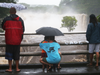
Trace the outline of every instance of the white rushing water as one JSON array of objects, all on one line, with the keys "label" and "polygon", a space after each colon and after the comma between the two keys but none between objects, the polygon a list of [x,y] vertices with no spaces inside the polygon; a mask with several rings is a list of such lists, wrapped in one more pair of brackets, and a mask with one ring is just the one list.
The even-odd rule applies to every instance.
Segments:
[{"label": "white rushing water", "polygon": [[[67,28],[61,28],[61,24],[62,24],[61,20],[62,20],[64,16],[75,16],[75,18],[76,18],[78,22],[77,21],[77,26],[73,32],[81,32],[86,31],[87,26],[88,22],[88,19],[86,14],[66,14],[68,13],[64,14],[60,14],[48,13],[50,12],[46,13],[41,13],[25,12],[18,12],[17,14],[23,18],[25,25],[25,29],[26,31],[24,32],[29,33],[35,33],[36,30],[41,27],[54,27],[59,29],[64,33],[68,32]],[[86,42],[85,33],[84,35],[80,34],[76,35],[74,34],[70,34],[72,35],[57,36],[56,36],[55,40],[58,42],[63,42],[67,44],[67,42],[72,43],[77,43]],[[27,41],[25,42],[32,43],[36,43],[36,42],[40,43],[44,38],[44,36],[40,35],[42,36],[34,35],[36,36],[29,35],[31,36],[27,36],[23,38]],[[82,57],[82,59],[78,59],[80,60],[77,59],[81,56],[77,56],[73,55],[75,56],[71,55],[73,56],[68,57],[70,56],[64,56],[62,57],[62,61],[60,62],[64,62],[75,61],[73,60],[78,61],[83,61],[81,62],[86,61],[86,57]],[[82,46],[81,47],[77,46],[72,46],[74,47],[70,46],[72,47],[61,47],[61,50],[73,50],[82,49],[86,49],[86,47]],[[31,62],[33,63],[32,59],[33,60],[35,60],[34,64],[35,63],[39,62],[40,57],[35,59],[36,58],[32,57],[27,59],[30,59],[28,60],[27,60],[24,58],[25,59],[20,62],[23,63],[27,61],[29,62],[27,63]],[[30,49],[27,48],[26,50],[27,52],[30,51],[28,52],[32,51],[33,52],[38,50],[39,48],[38,46],[36,49],[32,49],[28,48]],[[66,59],[68,60],[65,60]]]},{"label": "white rushing water", "polygon": [[25,28],[25,32],[28,33],[35,33],[36,29],[40,28],[41,27],[52,27],[60,29],[63,33],[68,32],[67,28],[61,27],[63,17],[66,16],[75,16],[75,18],[76,18],[78,22],[77,21],[77,25],[74,31],[74,32],[79,31],[77,32],[82,31],[86,31],[86,28],[88,23],[88,19],[86,14],[66,14],[68,13],[64,14],[57,14],[53,13],[55,14],[51,13],[41,13],[27,12],[19,12],[17,13],[21,18],[22,16],[23,21],[24,19]]},{"label": "white rushing water", "polygon": [[[25,28],[25,32],[28,33],[35,33],[36,30],[41,27],[54,27],[59,29],[64,33],[68,32],[67,28],[61,28],[61,24],[62,24],[61,20],[62,20],[64,16],[75,16],[75,18],[76,18],[78,22],[77,21],[77,26],[73,32],[77,32],[86,31],[87,26],[88,22],[88,19],[86,14],[62,14],[46,13],[41,13],[25,12],[18,12],[17,14],[24,20]],[[75,43],[85,42],[86,41],[85,34],[84,35],[80,34],[76,35],[74,34],[70,34],[72,35],[56,36],[56,38],[55,38],[57,42],[64,42],[66,45],[68,41],[70,44]],[[36,35],[28,35],[23,37],[25,38],[22,40],[26,41],[21,43],[35,43],[39,42],[38,43],[42,41],[44,38],[44,36],[40,35],[42,36]],[[24,57],[21,57],[20,63],[39,63],[39,61],[40,57],[37,57],[37,58],[33,56],[28,58]],[[21,51],[28,52],[32,51],[32,52],[40,50],[40,48],[38,47],[30,48],[32,47],[26,47],[22,49],[21,47]],[[67,62],[77,59],[76,56],[66,56],[65,58],[65,55],[62,59],[62,62]],[[81,49],[87,48],[83,46],[82,47],[76,46],[74,47],[70,47],[72,48],[68,47],[67,48],[65,47],[62,48],[61,46],[61,50],[74,50],[79,48],[79,49],[83,48]],[[4,43],[4,37],[0,37],[1,39],[0,43]],[[4,61],[5,61],[5,59],[1,60]],[[82,61],[84,61],[83,58]],[[6,60],[5,64],[7,62]],[[4,50],[3,48],[2,50]],[[78,57],[79,59],[79,56]],[[66,59],[68,60],[65,60]]]}]

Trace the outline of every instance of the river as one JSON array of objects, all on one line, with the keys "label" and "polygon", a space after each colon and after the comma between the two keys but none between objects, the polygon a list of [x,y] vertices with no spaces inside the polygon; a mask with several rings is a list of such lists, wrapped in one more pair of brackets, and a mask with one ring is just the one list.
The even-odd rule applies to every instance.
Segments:
[{"label": "river", "polygon": [[[68,42],[72,43],[79,42],[77,43],[82,42],[86,42],[86,39],[85,34],[66,34],[68,35],[60,36],[56,36],[55,39],[57,42],[67,43]],[[61,63],[62,62],[85,62],[86,60],[86,56],[84,55],[65,55],[63,56],[62,57]],[[42,35],[25,35],[23,40],[22,43],[28,43],[26,44],[31,43],[40,43],[44,38],[44,36]],[[26,64],[41,63],[39,61],[40,57],[41,56],[30,56],[26,57],[20,57],[20,64]],[[87,49],[87,46],[81,45],[77,45],[71,46],[73,45],[69,46],[68,45],[64,46],[61,46],[60,51],[63,51],[68,50],[66,51],[75,50],[82,50],[80,49],[85,50]],[[40,51],[42,50],[38,47],[40,46],[31,47],[27,46],[29,47],[21,47],[21,52],[33,52]],[[7,64],[7,61],[3,58],[0,60],[4,62],[1,64]],[[0,37],[1,38],[0,43],[4,43],[4,37],[2,37],[4,36]],[[5,51],[5,47],[2,47],[1,50],[1,52],[4,52]]]}]

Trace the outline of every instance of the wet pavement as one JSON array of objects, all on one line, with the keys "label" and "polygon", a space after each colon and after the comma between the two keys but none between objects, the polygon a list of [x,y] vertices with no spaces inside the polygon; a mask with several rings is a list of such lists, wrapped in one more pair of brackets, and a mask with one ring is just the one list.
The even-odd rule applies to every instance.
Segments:
[{"label": "wet pavement", "polygon": [[5,72],[5,69],[0,69],[0,75],[100,75],[100,65],[98,69],[96,68],[94,67],[96,66],[91,67],[83,66],[84,65],[80,66],[79,67],[76,63],[76,66],[67,66],[69,67],[64,66],[66,67],[62,66],[63,67],[59,70],[54,70],[56,71],[53,70],[49,72],[47,72],[46,68],[44,72],[43,72],[42,68],[38,67],[39,68],[31,68],[33,67],[29,68],[31,67],[27,68],[22,68],[20,72],[16,72],[13,68],[13,72],[11,73]]}]

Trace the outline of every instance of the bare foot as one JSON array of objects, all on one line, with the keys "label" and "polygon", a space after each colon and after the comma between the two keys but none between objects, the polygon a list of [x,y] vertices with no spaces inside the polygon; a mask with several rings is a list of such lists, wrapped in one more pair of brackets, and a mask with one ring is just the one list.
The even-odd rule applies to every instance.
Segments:
[{"label": "bare foot", "polygon": [[98,66],[98,64],[95,65]]},{"label": "bare foot", "polygon": [[6,72],[10,72],[11,74],[12,70],[11,69],[7,69]]},{"label": "bare foot", "polygon": [[16,72],[20,72],[21,70],[20,69],[16,69]]}]

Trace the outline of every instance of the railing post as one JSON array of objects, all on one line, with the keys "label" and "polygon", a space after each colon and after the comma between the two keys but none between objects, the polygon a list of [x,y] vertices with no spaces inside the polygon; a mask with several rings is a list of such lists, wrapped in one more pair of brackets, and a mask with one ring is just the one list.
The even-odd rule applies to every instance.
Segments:
[{"label": "railing post", "polygon": [[13,59],[13,67],[15,70],[16,66],[15,61]]},{"label": "railing post", "polygon": [[[89,54],[87,54],[87,62],[89,62]],[[89,42],[87,45],[87,52],[89,49]]]}]

